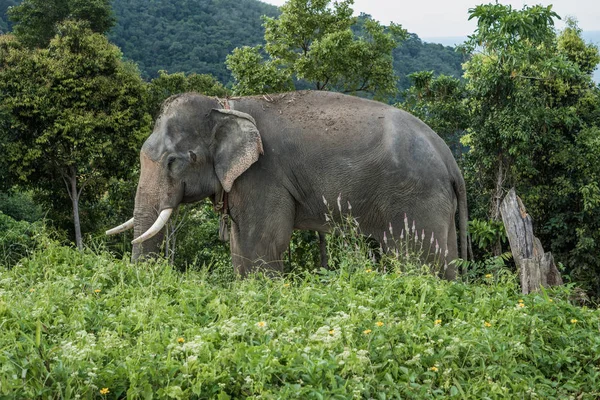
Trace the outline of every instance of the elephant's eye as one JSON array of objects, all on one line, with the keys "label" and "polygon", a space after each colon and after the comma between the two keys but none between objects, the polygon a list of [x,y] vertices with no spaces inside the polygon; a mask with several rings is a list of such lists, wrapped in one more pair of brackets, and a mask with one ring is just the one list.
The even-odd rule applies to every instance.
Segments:
[{"label": "elephant's eye", "polygon": [[170,168],[175,161],[176,159],[177,158],[173,156],[169,156],[171,157],[168,157],[167,162],[167,167],[169,167]]}]

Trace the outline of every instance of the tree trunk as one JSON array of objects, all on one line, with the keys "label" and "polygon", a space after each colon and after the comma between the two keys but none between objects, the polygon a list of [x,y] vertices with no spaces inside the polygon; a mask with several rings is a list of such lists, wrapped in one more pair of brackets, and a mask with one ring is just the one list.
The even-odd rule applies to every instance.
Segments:
[{"label": "tree trunk", "polygon": [[540,240],[533,235],[532,220],[526,211],[521,199],[517,197],[513,187],[502,201],[501,208],[502,217],[514,259],[517,265],[523,294],[537,291],[541,287],[554,286],[563,284],[561,276],[555,264],[551,253],[544,253]]},{"label": "tree trunk", "polygon": [[74,226],[76,245],[79,250],[83,250],[83,246],[81,230],[79,214],[79,199],[81,192],[81,188],[78,192],[77,183],[77,175],[75,167],[70,167],[70,173],[68,176],[69,183],[67,187],[70,197],[72,201],[73,215]]},{"label": "tree trunk", "polygon": [[[503,158],[501,153],[498,158],[498,170],[496,178],[496,184],[494,196],[494,202],[492,214],[492,220],[497,221],[501,220],[501,203],[503,195],[504,172],[503,167]],[[492,252],[494,256],[500,256],[502,253],[502,245],[500,236],[493,246]]]}]

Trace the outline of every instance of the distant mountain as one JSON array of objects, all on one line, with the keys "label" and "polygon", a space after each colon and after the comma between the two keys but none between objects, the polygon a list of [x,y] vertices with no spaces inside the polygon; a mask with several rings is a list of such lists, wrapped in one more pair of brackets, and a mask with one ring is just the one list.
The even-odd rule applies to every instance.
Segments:
[{"label": "distant mountain", "polygon": [[463,43],[467,40],[467,36],[449,36],[447,37],[426,37],[422,38],[423,41],[429,43],[436,43],[441,44],[445,46],[449,46],[453,47]]},{"label": "distant mountain", "polygon": [[[264,32],[261,15],[276,16],[280,13],[277,7],[255,0],[113,0],[113,8],[117,22],[109,34],[110,40],[120,47],[125,57],[137,63],[145,79],[156,77],[159,70],[166,70],[170,73],[181,72],[210,73],[225,84],[232,79],[224,64],[225,58],[234,48],[246,45],[252,46],[263,43]],[[394,51],[394,68],[399,79],[398,87],[402,90],[409,87],[408,73],[424,70],[429,70],[457,77],[462,76],[461,63],[465,60],[453,48],[436,44],[423,43],[414,33]],[[0,0],[0,30],[6,33],[11,27],[5,13],[9,6],[18,4],[21,0]]]},{"label": "distant mountain", "polygon": [[246,45],[253,46],[263,42],[264,32],[261,15],[276,16],[280,13],[277,7],[254,0],[114,0],[113,8],[118,22],[109,35],[110,39],[121,48],[125,56],[138,64],[145,78],[156,77],[159,70],[164,69],[170,73],[181,72],[211,73],[224,83],[231,79],[230,74],[224,64],[225,58],[234,48]]},{"label": "distant mountain", "polygon": [[8,33],[11,29],[11,24],[6,15],[6,10],[10,7],[19,4],[21,0],[0,0],[0,34]]},{"label": "distant mountain", "polygon": [[414,72],[434,70],[436,74],[443,74],[456,77],[458,78],[462,76],[462,64],[465,60],[463,55],[456,52],[454,47],[435,43],[427,43],[423,41],[415,34],[410,34],[409,38],[394,50],[393,54],[394,58],[394,69],[399,79],[398,86],[401,91],[410,87],[410,82],[407,75]]}]

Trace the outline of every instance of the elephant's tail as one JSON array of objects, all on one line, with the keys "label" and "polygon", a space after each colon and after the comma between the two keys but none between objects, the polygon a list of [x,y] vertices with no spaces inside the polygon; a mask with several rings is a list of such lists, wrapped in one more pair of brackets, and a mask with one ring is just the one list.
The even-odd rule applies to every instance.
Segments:
[{"label": "elephant's tail", "polygon": [[458,178],[454,182],[454,189],[457,197],[459,218],[459,223],[460,253],[460,257],[464,260],[468,260],[468,244],[467,240],[468,222],[468,212],[466,190],[466,186],[463,177],[459,174]]}]

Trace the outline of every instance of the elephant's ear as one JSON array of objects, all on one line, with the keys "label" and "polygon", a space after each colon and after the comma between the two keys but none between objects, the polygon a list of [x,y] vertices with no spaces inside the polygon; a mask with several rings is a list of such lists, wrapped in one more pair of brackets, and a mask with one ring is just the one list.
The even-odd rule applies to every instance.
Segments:
[{"label": "elephant's ear", "polygon": [[211,110],[211,116],[216,122],[214,130],[215,145],[214,149],[215,171],[220,181],[223,188],[226,192],[230,192],[234,181],[255,162],[263,152],[262,140],[253,117],[245,113],[234,110],[216,109]]}]

